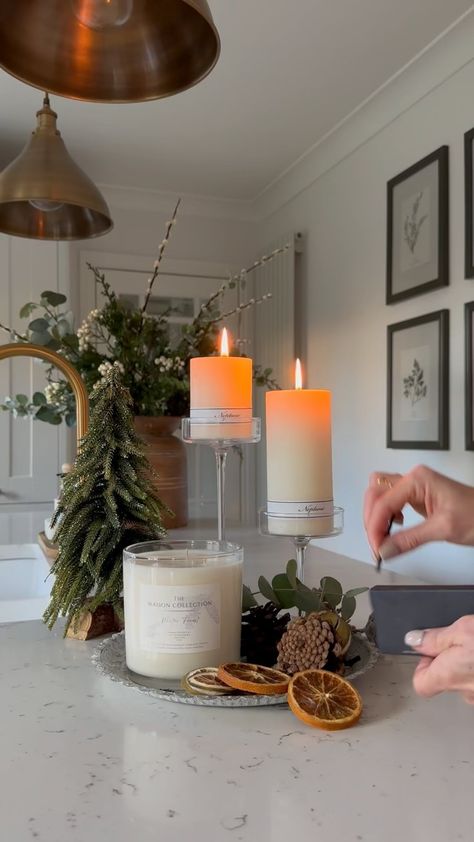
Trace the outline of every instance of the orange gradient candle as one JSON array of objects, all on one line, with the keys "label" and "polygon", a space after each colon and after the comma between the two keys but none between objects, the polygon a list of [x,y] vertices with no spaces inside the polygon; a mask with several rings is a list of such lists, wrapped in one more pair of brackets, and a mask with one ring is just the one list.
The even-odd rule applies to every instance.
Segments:
[{"label": "orange gradient candle", "polygon": [[190,404],[191,434],[194,439],[243,439],[251,437],[252,421],[252,360],[246,357],[236,356],[229,356],[229,346],[227,330],[223,328],[219,356],[201,357],[191,359],[190,368]]},{"label": "orange gradient candle", "polygon": [[276,534],[297,535],[328,534],[333,528],[333,498],[331,420],[331,393],[326,390],[302,389],[301,363],[297,360],[295,371],[295,390],[267,391],[266,399],[267,479],[267,506],[269,531]]}]

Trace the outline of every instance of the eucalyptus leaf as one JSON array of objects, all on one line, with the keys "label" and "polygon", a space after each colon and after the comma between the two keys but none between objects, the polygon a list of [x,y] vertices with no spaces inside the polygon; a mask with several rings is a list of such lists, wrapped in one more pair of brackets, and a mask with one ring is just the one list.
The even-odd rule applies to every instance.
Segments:
[{"label": "eucalyptus leaf", "polygon": [[42,318],[37,318],[30,322],[28,326],[29,330],[41,333],[49,331],[49,323],[46,319]]},{"label": "eucalyptus leaf", "polygon": [[287,564],[286,570],[286,574],[292,588],[295,589],[297,588],[297,563],[295,559],[290,559]]},{"label": "eucalyptus leaf", "polygon": [[250,588],[244,584],[242,590],[242,611],[245,612],[251,608],[257,606],[258,604]]},{"label": "eucalyptus leaf", "polygon": [[24,406],[29,403],[28,402],[28,397],[24,394],[19,393],[15,396],[17,403],[23,406]]},{"label": "eucalyptus leaf", "polygon": [[299,610],[308,613],[321,610],[321,599],[318,591],[307,591],[297,590],[294,594],[294,604]]},{"label": "eucalyptus leaf", "polygon": [[260,576],[258,580],[258,587],[261,594],[268,600],[279,606],[280,602],[277,596],[273,590],[270,584],[264,576]]},{"label": "eucalyptus leaf", "polygon": [[47,406],[41,406],[38,410],[35,416],[35,419],[48,423],[56,425],[61,423],[61,417],[50,408]]},{"label": "eucalyptus leaf", "polygon": [[41,299],[51,306],[56,307],[66,302],[68,298],[63,294],[52,291],[45,291],[41,293]]},{"label": "eucalyptus leaf", "polygon": [[37,309],[38,305],[34,302],[28,302],[20,309],[19,314],[20,318],[25,318],[29,317],[34,310]]},{"label": "eucalyptus leaf", "polygon": [[60,338],[66,336],[70,331],[70,326],[69,321],[63,318],[62,318],[58,321],[57,325],[57,329]]},{"label": "eucalyptus leaf", "polygon": [[74,427],[76,424],[76,415],[74,411],[70,411],[66,413],[65,418],[65,422],[68,427]]},{"label": "eucalyptus leaf", "polygon": [[345,596],[350,597],[348,596],[356,597],[361,594],[366,592],[370,589],[367,587],[357,587],[359,588],[348,589],[350,590],[346,591]]},{"label": "eucalyptus leaf", "polygon": [[62,318],[68,322],[70,328],[70,332],[73,333],[74,325],[74,314],[72,310],[67,310],[67,311],[63,313]]},{"label": "eucalyptus leaf", "polygon": [[298,590],[304,592],[310,592],[313,590],[312,589],[305,585],[301,580],[297,579],[296,580],[296,585]]},{"label": "eucalyptus leaf", "polygon": [[370,589],[366,588],[350,588],[347,592],[346,590],[345,596],[359,596],[359,594],[364,593],[368,593],[366,592]]},{"label": "eucalyptus leaf", "polygon": [[43,346],[48,346],[51,340],[51,334],[44,332],[33,332],[30,336],[32,343]]},{"label": "eucalyptus leaf", "polygon": [[45,396],[42,392],[37,391],[33,395],[32,401],[34,406],[41,406],[46,405],[47,401]]},{"label": "eucalyptus leaf", "polygon": [[321,600],[326,602],[334,609],[338,605],[342,598],[343,590],[339,581],[329,576],[321,578]]},{"label": "eucalyptus leaf", "polygon": [[282,573],[275,576],[272,581],[272,588],[278,599],[280,604],[284,608],[290,608],[295,606],[295,590],[291,585],[287,576],[286,573]]},{"label": "eucalyptus leaf", "polygon": [[354,596],[345,594],[343,598],[341,606],[340,613],[344,620],[349,620],[352,616],[356,608],[356,601]]}]

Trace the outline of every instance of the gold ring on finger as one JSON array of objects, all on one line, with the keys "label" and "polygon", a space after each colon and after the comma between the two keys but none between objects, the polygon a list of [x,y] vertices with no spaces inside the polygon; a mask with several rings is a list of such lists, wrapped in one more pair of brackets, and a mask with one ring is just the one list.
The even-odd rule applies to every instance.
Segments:
[{"label": "gold ring on finger", "polygon": [[379,476],[378,476],[376,481],[378,486],[382,487],[391,488],[392,488],[393,484],[391,480],[387,477],[383,475]]}]

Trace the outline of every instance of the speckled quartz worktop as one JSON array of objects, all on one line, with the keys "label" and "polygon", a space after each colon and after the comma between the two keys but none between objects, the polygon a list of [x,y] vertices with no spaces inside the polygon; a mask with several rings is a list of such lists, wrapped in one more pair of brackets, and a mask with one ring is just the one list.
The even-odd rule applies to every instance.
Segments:
[{"label": "speckled quartz worktop", "polygon": [[[82,643],[62,639],[60,630],[50,633],[37,621],[0,626],[0,797],[1,842],[100,842],[178,842],[230,842],[310,840],[341,842],[454,842],[473,839],[474,710],[452,695],[426,702],[415,697],[411,688],[412,659],[384,659],[357,682],[366,706],[360,725],[350,730],[331,734],[308,729],[285,708],[229,709],[199,708],[158,701],[100,676],[90,659],[97,642]],[[365,566],[324,551],[312,549],[307,576],[332,572],[347,586],[374,582],[376,576]],[[257,571],[271,573],[290,554],[282,541],[250,539],[250,555],[261,554]],[[376,581],[388,581],[392,575],[383,573]],[[367,613],[363,600],[359,611]]]}]

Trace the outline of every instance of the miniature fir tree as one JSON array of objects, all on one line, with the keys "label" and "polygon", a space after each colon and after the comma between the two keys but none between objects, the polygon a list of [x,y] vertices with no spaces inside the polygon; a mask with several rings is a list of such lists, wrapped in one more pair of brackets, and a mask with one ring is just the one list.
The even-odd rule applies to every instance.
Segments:
[{"label": "miniature fir tree", "polygon": [[145,454],[145,448],[134,431],[130,393],[121,385],[119,367],[114,365],[94,387],[91,397],[91,413],[89,430],[83,438],[74,467],[71,472],[63,476],[63,488],[53,522],[59,553],[51,571],[55,577],[50,603],[42,619],[51,629],[60,615],[67,617],[66,630],[85,605],[90,612],[105,603],[119,606],[123,583],[122,572],[122,554],[125,547],[136,542],[161,538],[164,534],[160,515],[166,510],[153,484],[154,477]]}]

